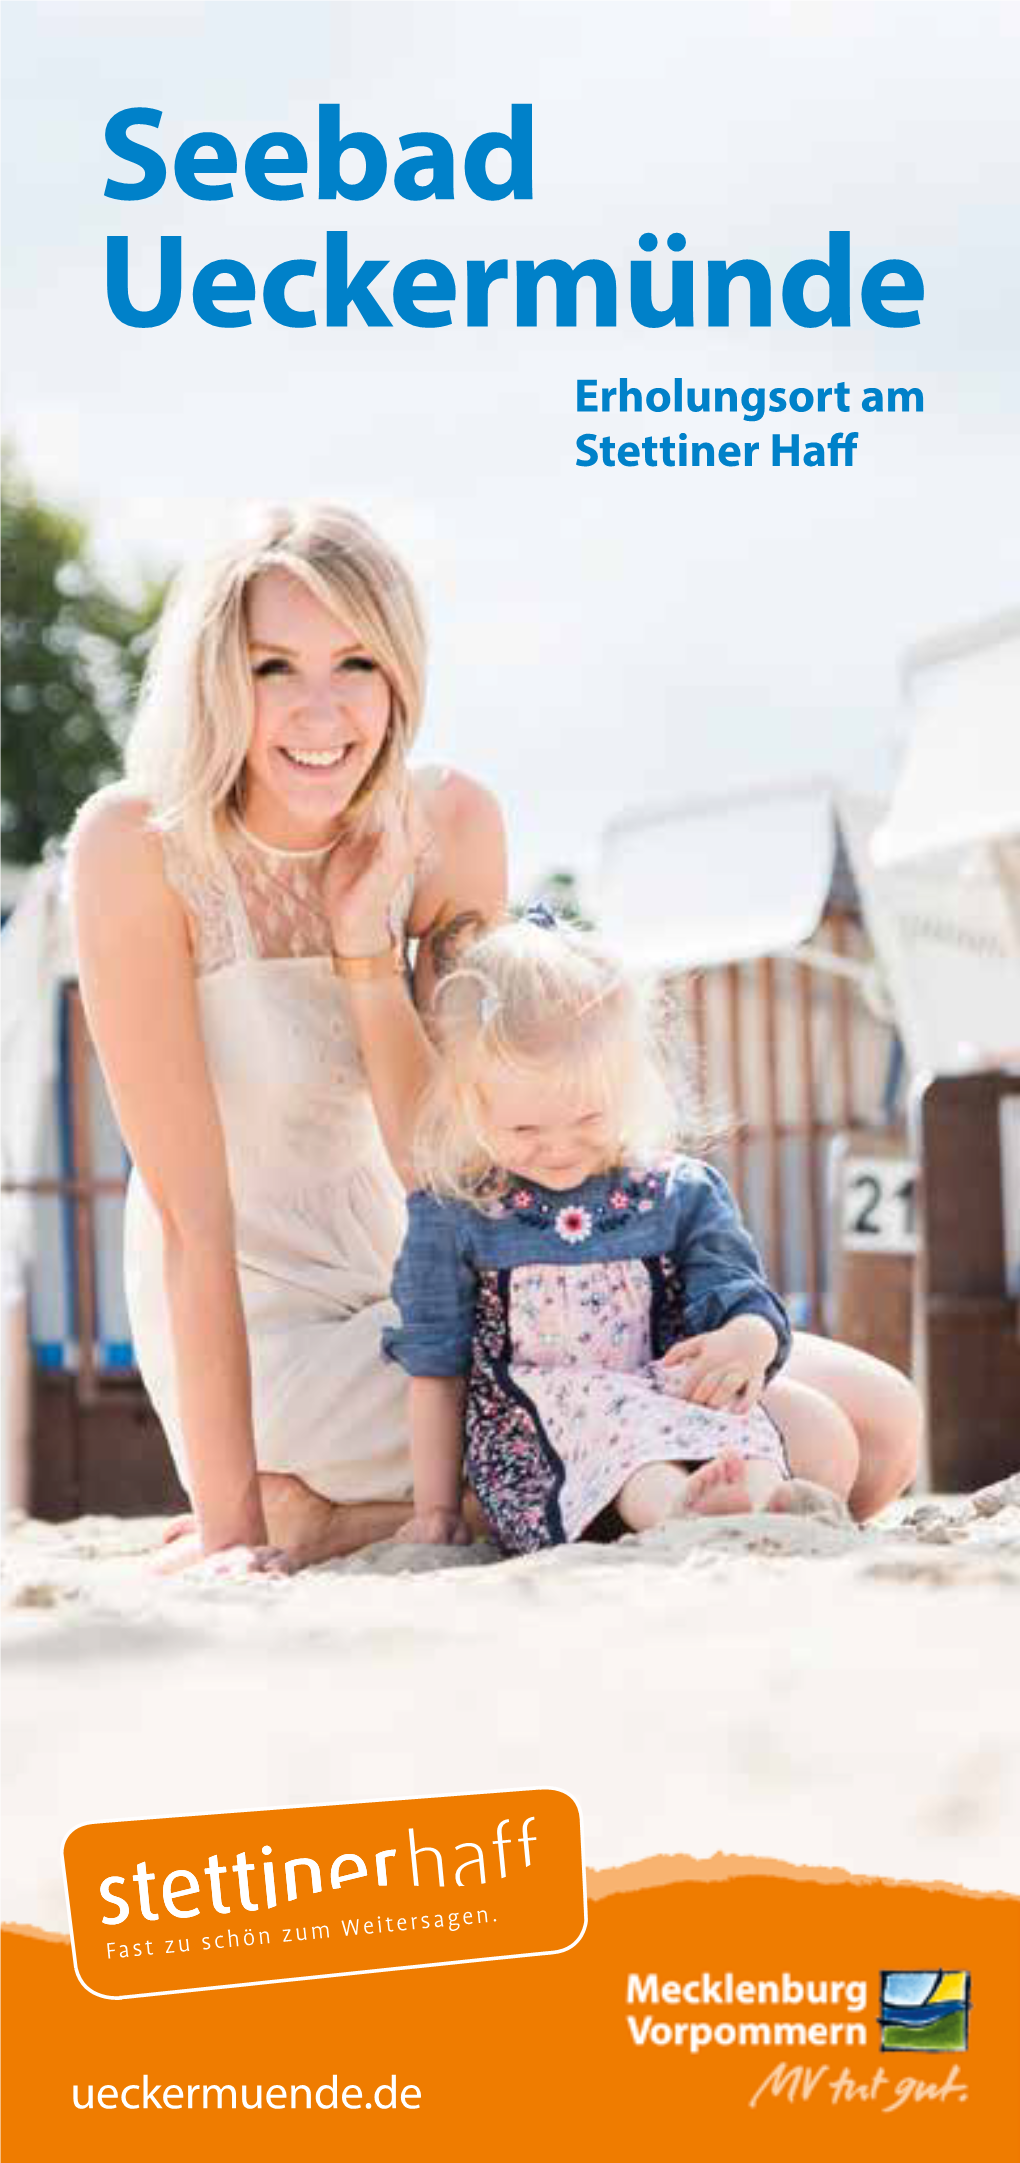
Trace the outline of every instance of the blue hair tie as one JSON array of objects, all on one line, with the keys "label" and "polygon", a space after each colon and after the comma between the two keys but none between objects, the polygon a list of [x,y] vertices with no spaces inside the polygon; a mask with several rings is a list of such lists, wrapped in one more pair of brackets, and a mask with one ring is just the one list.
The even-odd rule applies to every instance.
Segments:
[{"label": "blue hair tie", "polygon": [[528,905],[522,913],[523,920],[543,929],[554,930],[559,929],[557,917],[550,907],[543,900],[536,900]]}]

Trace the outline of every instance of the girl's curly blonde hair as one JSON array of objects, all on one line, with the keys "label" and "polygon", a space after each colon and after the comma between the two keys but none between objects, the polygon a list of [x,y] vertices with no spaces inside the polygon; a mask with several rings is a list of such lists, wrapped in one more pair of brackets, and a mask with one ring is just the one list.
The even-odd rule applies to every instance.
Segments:
[{"label": "girl's curly blonde hair", "polygon": [[478,1202],[504,1185],[509,1169],[497,1163],[486,1138],[479,1086],[486,1064],[495,1061],[527,1075],[555,1070],[558,1082],[573,1074],[579,1099],[592,1095],[609,1106],[619,1166],[645,1167],[691,1136],[698,1121],[675,1005],[657,983],[636,979],[595,939],[565,923],[526,914],[485,927],[478,918],[461,919],[439,938],[436,962],[438,980],[429,1025],[440,1059],[420,1111],[414,1142],[414,1168],[420,1184],[438,1196]]}]

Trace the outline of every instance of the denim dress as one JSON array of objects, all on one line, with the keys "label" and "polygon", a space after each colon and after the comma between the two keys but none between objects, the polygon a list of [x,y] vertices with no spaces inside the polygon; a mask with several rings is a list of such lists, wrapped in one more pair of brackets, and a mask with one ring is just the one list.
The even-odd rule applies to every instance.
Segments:
[{"label": "denim dress", "polygon": [[779,1430],[761,1406],[742,1416],[688,1404],[677,1392],[678,1374],[656,1364],[678,1340],[716,1329],[736,1315],[762,1315],[779,1339],[771,1375],[789,1355],[790,1329],[784,1308],[766,1283],[758,1255],[722,1175],[702,1162],[678,1155],[647,1170],[614,1169],[563,1193],[523,1179],[474,1204],[413,1192],[408,1200],[408,1229],[392,1282],[401,1325],[383,1332],[383,1350],[412,1376],[467,1376],[465,1472],[504,1551],[520,1553],[580,1538],[641,1465],[671,1461],[694,1466],[729,1446],[788,1471]]}]

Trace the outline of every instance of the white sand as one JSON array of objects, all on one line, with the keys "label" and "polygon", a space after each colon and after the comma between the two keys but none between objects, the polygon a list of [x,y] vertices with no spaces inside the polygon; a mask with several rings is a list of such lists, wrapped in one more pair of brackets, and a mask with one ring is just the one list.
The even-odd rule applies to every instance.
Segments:
[{"label": "white sand", "polygon": [[1020,1891],[1020,1476],[974,1499],[909,1506],[863,1534],[787,1519],[701,1521],[608,1548],[585,1546],[495,1566],[487,1549],[428,1551],[386,1546],[286,1581],[156,1577],[146,1548],[158,1528],[93,1519],[62,1527],[25,1523],[10,1536],[6,1570],[4,1919],[62,1930],[61,1837],[77,1821],[539,1784],[568,1788],[583,1808],[588,1864],[602,1867],[661,1853],[753,1855],[837,1866],[861,1873]]}]

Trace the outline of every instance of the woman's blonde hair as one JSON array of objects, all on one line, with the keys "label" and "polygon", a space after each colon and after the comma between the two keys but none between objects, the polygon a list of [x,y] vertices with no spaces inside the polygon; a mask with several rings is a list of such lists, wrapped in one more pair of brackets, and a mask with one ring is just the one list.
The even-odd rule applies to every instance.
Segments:
[{"label": "woman's blonde hair", "polygon": [[497,1164],[487,1140],[478,1083],[486,1062],[496,1061],[526,1075],[556,1070],[558,1080],[575,1076],[579,1101],[589,1092],[607,1103],[613,1127],[614,1159],[622,1166],[647,1166],[691,1134],[696,1123],[694,1097],[675,1017],[660,985],[631,978],[612,954],[588,934],[549,918],[534,920],[526,914],[453,939],[445,952],[440,939],[439,977],[429,1025],[440,1056],[421,1108],[414,1143],[415,1172],[422,1185],[439,1196],[475,1201],[505,1184],[508,1167]]},{"label": "woman's blonde hair", "polygon": [[271,569],[285,571],[349,627],[383,671],[391,690],[391,717],[384,744],[347,809],[355,814],[401,766],[419,728],[424,695],[425,635],[415,588],[401,563],[369,526],[349,512],[329,506],[265,511],[252,532],[212,560],[184,572],[175,583],[163,613],[126,750],[126,778],[147,799],[156,828],[176,831],[197,856],[215,856],[228,811],[236,802],[251,735],[254,701],[247,642],[246,599],[254,579]]}]

